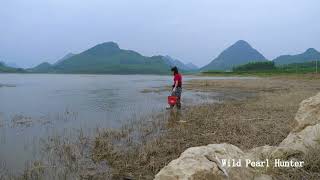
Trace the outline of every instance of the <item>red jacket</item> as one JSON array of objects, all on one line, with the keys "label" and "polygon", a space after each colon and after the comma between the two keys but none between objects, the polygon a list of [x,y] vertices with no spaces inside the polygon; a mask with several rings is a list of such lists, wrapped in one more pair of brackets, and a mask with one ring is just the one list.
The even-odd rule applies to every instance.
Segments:
[{"label": "red jacket", "polygon": [[173,78],[174,81],[174,83],[173,88],[174,86],[176,81],[178,81],[178,86],[176,87],[182,87],[182,75],[179,73],[178,73],[174,75],[174,80]]}]

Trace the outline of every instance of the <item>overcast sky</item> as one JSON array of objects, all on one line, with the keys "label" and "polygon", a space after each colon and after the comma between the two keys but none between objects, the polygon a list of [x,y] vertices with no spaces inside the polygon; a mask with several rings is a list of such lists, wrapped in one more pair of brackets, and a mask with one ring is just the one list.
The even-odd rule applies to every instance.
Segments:
[{"label": "overcast sky", "polygon": [[284,54],[291,54],[300,53],[312,46],[320,51],[320,0],[314,0],[172,0],[0,0],[0,61],[14,62],[21,66],[32,66],[44,61],[54,62],[69,52],[78,53],[102,42],[113,41],[118,43],[121,48],[134,50],[146,56],[159,55],[168,55],[180,59],[184,62],[192,62],[200,66],[207,64],[223,50],[236,41],[242,39],[247,41],[269,59]]}]

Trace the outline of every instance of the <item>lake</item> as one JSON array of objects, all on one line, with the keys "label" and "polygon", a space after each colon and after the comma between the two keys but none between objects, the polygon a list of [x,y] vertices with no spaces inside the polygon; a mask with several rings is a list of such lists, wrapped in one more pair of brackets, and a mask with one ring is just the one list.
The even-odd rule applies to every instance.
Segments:
[{"label": "lake", "polygon": [[[73,136],[71,134],[80,130],[88,136],[94,136],[97,128],[118,128],[126,122],[150,114],[165,111],[168,91],[146,93],[142,92],[147,89],[158,89],[172,84],[172,77],[168,76],[146,75],[75,75],[53,74],[0,74],[0,172],[5,169],[11,171],[12,173],[21,172],[28,163],[39,158],[40,151],[39,142],[47,137],[56,135],[61,136]],[[212,93],[208,94],[197,92],[183,92],[183,104],[197,103],[209,100],[215,100],[214,97],[219,95]],[[184,80],[206,77],[196,77],[189,76],[184,78]],[[213,77],[209,79],[215,79],[218,77]]]}]

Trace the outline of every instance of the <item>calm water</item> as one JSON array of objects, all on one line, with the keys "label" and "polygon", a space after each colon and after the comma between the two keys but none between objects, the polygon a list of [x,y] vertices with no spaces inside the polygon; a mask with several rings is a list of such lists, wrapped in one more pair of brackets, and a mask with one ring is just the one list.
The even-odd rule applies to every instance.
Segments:
[{"label": "calm water", "polygon": [[[172,83],[171,77],[167,76],[139,75],[58,75],[36,74],[0,74],[0,170],[5,167],[11,171],[18,171],[23,169],[27,162],[36,159],[39,153],[39,139],[54,135],[67,136],[72,132],[82,129],[86,135],[94,135],[96,128],[116,128],[121,126],[125,122],[147,114],[156,112],[163,111],[166,104],[166,97],[169,92],[151,93],[142,93],[143,90],[158,87],[163,87]],[[207,95],[191,92],[184,92],[183,97],[184,103],[193,103],[201,97],[202,99]],[[186,77],[185,80],[195,78],[193,77]]]}]

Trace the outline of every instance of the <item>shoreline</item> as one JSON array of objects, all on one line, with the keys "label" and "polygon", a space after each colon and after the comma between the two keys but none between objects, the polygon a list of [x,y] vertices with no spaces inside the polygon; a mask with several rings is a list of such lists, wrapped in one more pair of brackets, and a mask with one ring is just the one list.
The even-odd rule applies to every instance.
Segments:
[{"label": "shoreline", "polygon": [[127,123],[119,129],[97,129],[97,136],[93,139],[79,136],[79,142],[72,143],[62,139],[53,139],[50,146],[54,150],[54,154],[63,158],[51,161],[62,161],[59,173],[52,173],[56,170],[49,164],[44,164],[36,162],[24,172],[24,179],[34,179],[34,177],[45,177],[50,174],[59,177],[70,174],[74,177],[101,179],[109,178],[114,179],[126,178],[131,179],[153,179],[156,174],[171,161],[179,157],[187,148],[209,144],[228,143],[233,144],[245,150],[264,145],[278,145],[289,133],[296,124],[293,119],[301,101],[313,95],[320,90],[320,80],[315,77],[307,76],[303,77],[277,77],[246,79],[198,79],[187,81],[184,86],[184,91],[207,92],[222,93],[223,103],[210,103],[185,106],[180,112],[175,110],[162,112]]}]

